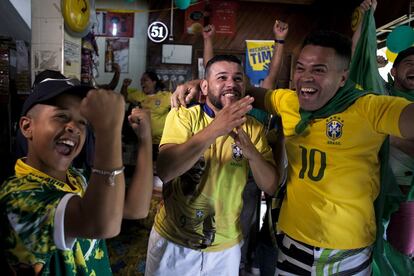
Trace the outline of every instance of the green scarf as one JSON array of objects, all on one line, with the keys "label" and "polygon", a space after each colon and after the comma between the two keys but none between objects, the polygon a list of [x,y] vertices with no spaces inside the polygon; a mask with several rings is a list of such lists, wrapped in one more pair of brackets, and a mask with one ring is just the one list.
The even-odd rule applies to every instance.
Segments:
[{"label": "green scarf", "polygon": [[377,42],[375,21],[372,8],[364,13],[360,38],[355,48],[350,67],[349,78],[356,83],[358,88],[362,88],[366,90],[372,90],[377,92],[380,94],[385,94],[384,82],[379,72],[377,65]]},{"label": "green scarf", "polygon": [[306,111],[301,108],[299,109],[301,119],[295,128],[296,134],[301,134],[305,130],[309,123],[312,119],[325,118],[331,115],[339,113],[345,110],[352,104],[360,97],[371,93],[366,91],[356,89],[355,83],[348,79],[344,86],[338,90],[336,94],[321,108],[315,111]]},{"label": "green scarf", "polygon": [[376,276],[388,275],[392,276],[405,275],[411,275],[414,270],[414,262],[408,257],[396,250],[388,241],[383,238],[387,227],[390,220],[390,216],[399,209],[400,204],[405,201],[405,198],[398,187],[392,170],[388,164],[389,150],[389,138],[387,138],[383,144],[379,154],[381,159],[380,186],[380,192],[374,203],[375,211],[376,214],[377,236],[373,253],[373,275]]},{"label": "green scarf", "polygon": [[404,98],[410,101],[414,101],[414,91],[402,91],[397,89],[393,87],[391,87],[389,93],[390,91],[390,95]]}]

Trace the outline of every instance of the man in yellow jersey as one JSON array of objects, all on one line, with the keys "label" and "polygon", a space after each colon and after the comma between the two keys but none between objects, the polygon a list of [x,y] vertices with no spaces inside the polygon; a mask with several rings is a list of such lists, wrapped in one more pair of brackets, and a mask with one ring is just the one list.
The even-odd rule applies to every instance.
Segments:
[{"label": "man in yellow jersey", "polygon": [[223,275],[239,275],[241,237],[240,214],[242,207],[242,194],[250,169],[259,188],[269,194],[273,194],[277,187],[279,175],[272,158],[272,151],[265,139],[263,125],[245,114],[252,108],[253,99],[249,96],[245,97],[245,77],[241,63],[236,57],[228,55],[219,55],[211,59],[206,66],[206,77],[201,82],[201,87],[207,103],[190,107],[171,110],[167,117],[164,131],[160,144],[160,150],[157,165],[159,175],[163,182],[164,205],[156,216],[148,247],[146,267],[146,275]]},{"label": "man in yellow jersey", "polygon": [[135,88],[128,88],[132,81],[132,80],[128,78],[124,79],[121,89],[121,93],[126,101],[138,106],[139,107],[151,111],[151,125],[153,149],[153,160],[156,160],[158,152],[158,147],[161,137],[166,117],[170,109],[170,100],[171,92],[165,90],[165,86],[154,71],[145,71],[140,79],[141,91]]},{"label": "man in yellow jersey", "polygon": [[[370,275],[372,248],[376,234],[375,214],[373,203],[379,192],[379,179],[380,161],[378,155],[381,146],[387,135],[412,139],[414,135],[412,120],[414,116],[414,104],[403,98],[376,95],[355,89],[355,85],[348,81],[348,71],[351,54],[351,40],[337,33],[320,31],[311,34],[306,38],[295,67],[294,80],[296,91],[281,89],[270,91],[260,88],[250,88],[248,92],[255,98],[254,106],[278,115],[282,118],[288,161],[287,194],[282,204],[278,226],[280,233],[276,275],[306,275],[343,273],[347,275]],[[197,93],[196,81],[180,86],[171,102],[184,104]]]},{"label": "man in yellow jersey", "polygon": [[[414,232],[411,228],[414,218],[414,140],[403,139],[396,137],[390,137],[391,144],[390,153],[390,163],[396,180],[406,200],[405,202],[401,203],[399,210],[391,216],[391,220],[387,230],[387,238],[393,246],[402,253],[412,257],[414,254]],[[390,84],[389,91],[391,95],[405,98],[414,102],[414,47],[410,47],[399,53],[393,64],[391,71],[394,81]]]}]

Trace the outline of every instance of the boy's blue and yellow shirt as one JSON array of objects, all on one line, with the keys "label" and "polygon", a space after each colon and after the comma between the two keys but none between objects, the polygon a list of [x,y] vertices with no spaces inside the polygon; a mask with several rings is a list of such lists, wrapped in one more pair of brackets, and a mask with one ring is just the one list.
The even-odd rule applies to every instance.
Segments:
[{"label": "boy's blue and yellow shirt", "polygon": [[68,194],[83,196],[86,189],[86,182],[84,178],[79,172],[72,168],[67,171],[67,184],[51,177],[46,174],[35,169],[26,164],[22,158],[16,163],[14,176],[5,181],[0,190],[0,208],[1,212],[0,221],[0,244],[8,263],[16,269],[21,265],[41,267],[43,275],[111,275],[110,267],[104,240],[82,239],[77,239],[71,250],[61,250],[57,248],[54,238],[56,209],[63,197]]}]

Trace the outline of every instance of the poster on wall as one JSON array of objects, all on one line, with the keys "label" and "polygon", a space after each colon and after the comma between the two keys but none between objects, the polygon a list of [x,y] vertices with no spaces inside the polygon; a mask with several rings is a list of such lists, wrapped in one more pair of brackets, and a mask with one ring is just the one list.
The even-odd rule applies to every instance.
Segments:
[{"label": "poster on wall", "polygon": [[81,63],[81,39],[72,37],[65,33],[64,38],[64,57],[63,71],[64,75],[68,77],[80,79]]},{"label": "poster on wall", "polygon": [[151,70],[156,72],[159,78],[165,85],[167,90],[170,91],[175,91],[176,87],[180,84],[192,79],[192,73],[191,66],[160,66],[162,67],[154,68],[150,68]]},{"label": "poster on wall", "polygon": [[192,62],[192,45],[169,44],[163,44],[162,47],[162,63],[177,64],[191,64]]},{"label": "poster on wall", "polygon": [[105,72],[113,72],[113,64],[116,63],[120,66],[120,73],[128,73],[129,61],[129,38],[106,38],[105,43]]},{"label": "poster on wall", "polygon": [[33,46],[32,53],[33,51],[32,57],[33,55],[33,67],[35,74],[35,75],[39,72],[47,69],[59,71],[60,70],[61,56],[61,51],[58,46],[52,45],[46,49],[44,49],[39,46],[40,47]]},{"label": "poster on wall", "polygon": [[106,26],[107,34],[118,37],[133,37],[134,33],[134,13],[118,13],[108,12],[106,16]]},{"label": "poster on wall", "polygon": [[233,36],[236,31],[237,15],[238,3],[234,1],[216,1],[211,1],[212,12],[211,19],[211,23],[215,26],[216,34],[220,35]]},{"label": "poster on wall", "polygon": [[270,65],[274,47],[275,47],[275,42],[272,40],[246,40],[246,61],[245,70],[247,75],[250,79],[251,84],[258,87],[268,74],[269,67]]},{"label": "poster on wall", "polygon": [[191,5],[186,9],[185,14],[185,19],[184,32],[188,33],[189,34],[197,34],[202,32],[205,21],[204,19],[205,15],[205,2],[203,1],[198,3]]},{"label": "poster on wall", "polygon": [[95,36],[103,36],[124,37],[134,37],[134,19],[135,13],[124,13],[110,12],[100,11],[96,13],[96,22],[93,28]]}]

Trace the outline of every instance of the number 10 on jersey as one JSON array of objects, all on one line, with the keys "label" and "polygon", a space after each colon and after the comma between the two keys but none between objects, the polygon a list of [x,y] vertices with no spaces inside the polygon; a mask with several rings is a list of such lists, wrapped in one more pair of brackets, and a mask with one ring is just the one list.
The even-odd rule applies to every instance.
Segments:
[{"label": "number 10 on jersey", "polygon": [[308,149],[302,146],[299,146],[301,150],[302,167],[299,173],[299,178],[304,179],[306,174],[310,180],[319,181],[323,178],[326,167],[326,153],[317,149]]}]

